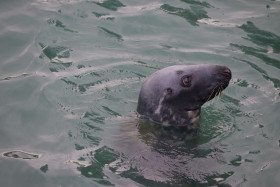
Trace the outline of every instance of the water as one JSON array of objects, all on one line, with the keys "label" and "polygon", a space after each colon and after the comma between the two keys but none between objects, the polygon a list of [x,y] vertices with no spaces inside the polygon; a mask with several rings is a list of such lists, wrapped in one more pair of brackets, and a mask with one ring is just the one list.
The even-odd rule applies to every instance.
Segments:
[{"label": "water", "polygon": [[[153,1],[109,0],[100,1],[42,0],[9,1],[1,0],[0,5],[0,125],[0,186],[204,186],[277,186],[280,182],[279,169],[280,137],[279,118],[280,106],[279,102],[280,72],[280,2],[275,0],[257,1],[244,0],[236,1],[157,0]],[[233,71],[233,79],[222,96],[204,105],[199,136],[190,138],[184,142],[161,135],[161,129],[145,123],[141,125],[135,116],[138,94],[144,79],[157,70],[171,65],[182,64],[225,64]]]}]

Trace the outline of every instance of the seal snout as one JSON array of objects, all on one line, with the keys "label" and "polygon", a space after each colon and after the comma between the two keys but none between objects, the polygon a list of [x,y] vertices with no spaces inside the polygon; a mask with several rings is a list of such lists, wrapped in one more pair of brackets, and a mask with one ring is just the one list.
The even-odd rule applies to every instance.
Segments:
[{"label": "seal snout", "polygon": [[228,67],[224,66],[219,66],[218,75],[218,77],[219,83],[221,87],[219,87],[223,90],[228,86],[230,81],[232,77],[232,75],[231,71]]},{"label": "seal snout", "polygon": [[227,79],[228,81],[231,80],[232,76],[231,70],[227,67],[225,66],[223,66],[219,73],[219,75],[220,75]]}]

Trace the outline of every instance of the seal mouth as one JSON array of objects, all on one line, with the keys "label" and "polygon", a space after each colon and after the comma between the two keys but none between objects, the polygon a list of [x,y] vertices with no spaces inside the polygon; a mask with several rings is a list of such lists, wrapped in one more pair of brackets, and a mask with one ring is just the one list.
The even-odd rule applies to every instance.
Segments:
[{"label": "seal mouth", "polygon": [[200,107],[196,107],[198,108],[191,108],[193,109],[187,108],[182,109],[185,111],[185,112],[198,110]]},{"label": "seal mouth", "polygon": [[211,100],[222,93],[225,88],[229,85],[229,81],[225,81],[227,82],[222,82],[215,86],[212,90],[209,96],[202,98],[201,100],[203,103],[207,102]]}]

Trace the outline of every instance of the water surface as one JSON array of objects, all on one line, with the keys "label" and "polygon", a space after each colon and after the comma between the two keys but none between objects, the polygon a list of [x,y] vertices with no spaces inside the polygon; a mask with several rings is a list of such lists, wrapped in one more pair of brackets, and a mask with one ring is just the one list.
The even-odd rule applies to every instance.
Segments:
[{"label": "water surface", "polygon": [[[259,1],[246,0],[234,1],[159,0],[149,1],[107,0],[101,1],[41,0],[9,1],[0,2],[0,154],[0,186],[216,186],[277,186],[280,182],[279,143],[280,137],[279,118],[280,106],[279,102],[280,84],[280,2],[275,0]],[[184,141],[160,133],[161,129],[144,122],[139,121],[135,114],[140,87],[145,79],[155,71],[168,66],[181,64],[216,64],[228,66],[232,71],[233,77],[229,86],[221,96],[203,106],[200,132],[197,137],[191,137]]]}]

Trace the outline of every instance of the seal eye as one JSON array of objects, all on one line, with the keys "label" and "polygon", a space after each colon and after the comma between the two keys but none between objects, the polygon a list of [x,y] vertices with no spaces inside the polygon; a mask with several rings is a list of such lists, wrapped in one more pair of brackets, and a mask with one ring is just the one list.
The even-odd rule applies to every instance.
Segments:
[{"label": "seal eye", "polygon": [[191,85],[191,76],[187,75],[186,75],[182,77],[181,80],[181,86],[184,87],[190,87]]}]

